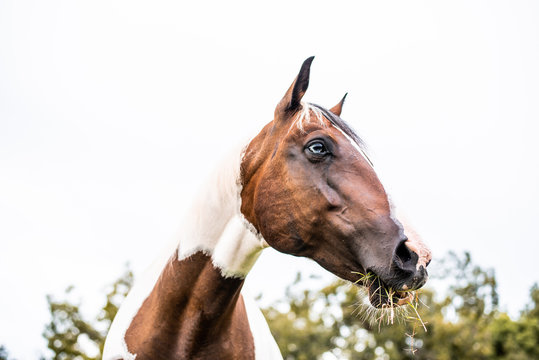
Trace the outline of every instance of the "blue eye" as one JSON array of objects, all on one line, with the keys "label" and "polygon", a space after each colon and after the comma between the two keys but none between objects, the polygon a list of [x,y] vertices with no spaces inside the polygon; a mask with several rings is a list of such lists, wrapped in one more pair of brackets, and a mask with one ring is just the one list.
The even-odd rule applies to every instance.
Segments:
[{"label": "blue eye", "polygon": [[325,144],[320,141],[315,141],[306,148],[313,154],[321,156],[328,155],[329,153],[328,149],[326,148]]}]

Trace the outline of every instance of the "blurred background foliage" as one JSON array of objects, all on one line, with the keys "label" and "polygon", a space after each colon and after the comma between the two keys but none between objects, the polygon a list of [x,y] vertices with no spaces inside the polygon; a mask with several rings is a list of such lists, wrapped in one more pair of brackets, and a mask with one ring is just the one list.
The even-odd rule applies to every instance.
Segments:
[{"label": "blurred background foliage", "polygon": [[[432,286],[420,291],[418,311],[421,321],[409,318],[417,318],[413,309],[407,309],[408,315],[402,314],[391,324],[387,317],[381,318],[375,313],[368,319],[368,307],[363,302],[362,290],[338,279],[322,289],[306,289],[302,287],[301,274],[288,287],[284,298],[262,309],[285,360],[338,359],[362,360],[413,359],[421,360],[425,359],[497,359],[518,360],[539,359],[539,288],[536,283],[531,289],[529,303],[517,317],[511,317],[499,308],[495,274],[491,269],[483,269],[474,264],[469,253],[457,255],[450,252],[434,271]],[[87,360],[100,360],[107,331],[122,301],[133,284],[133,273],[126,268],[126,272],[109,287],[103,306],[93,319],[85,319],[80,310],[80,304],[68,298],[73,288],[68,288],[62,300],[57,300],[51,296],[47,297],[51,318],[42,333],[47,342],[48,354],[41,359],[64,360],[68,359]],[[0,360],[12,360],[4,346],[0,346]]]},{"label": "blurred background foliage", "polygon": [[107,332],[118,310],[121,303],[126,296],[133,284],[133,273],[127,268],[123,275],[109,287],[103,306],[98,312],[94,319],[90,320],[84,319],[80,309],[80,304],[74,303],[68,298],[74,287],[67,288],[63,300],[56,300],[51,295],[47,297],[51,319],[45,327],[43,335],[46,340],[50,355],[45,359],[60,360],[76,359],[81,360],[100,360]]},{"label": "blurred background foliage", "polygon": [[[306,290],[294,291],[301,283],[300,277],[290,286],[285,299],[264,310],[268,322],[286,360],[297,359],[422,359],[539,359],[539,288],[535,284],[530,291],[531,298],[528,305],[515,320],[498,308],[498,297],[494,272],[474,265],[469,253],[458,255],[450,253],[432,275],[439,289],[435,292],[432,287],[420,291],[418,311],[427,331],[418,320],[402,320],[388,326],[387,318],[366,322],[361,314],[366,311],[359,301],[361,290],[338,280],[320,291]],[[413,317],[413,309],[408,309],[409,315]]]}]

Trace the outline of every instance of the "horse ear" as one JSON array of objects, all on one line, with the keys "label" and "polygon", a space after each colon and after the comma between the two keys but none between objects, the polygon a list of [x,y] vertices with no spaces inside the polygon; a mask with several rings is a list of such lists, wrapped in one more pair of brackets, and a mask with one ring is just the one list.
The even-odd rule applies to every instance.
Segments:
[{"label": "horse ear", "polygon": [[277,106],[275,111],[276,115],[283,113],[288,113],[292,112],[296,110],[300,107],[301,100],[305,93],[309,85],[310,69],[314,56],[311,56],[304,61],[298,74],[296,78],[286,93]]},{"label": "horse ear", "polygon": [[343,105],[347,96],[347,93],[346,93],[339,103],[330,109],[330,113],[331,112],[336,115],[339,116],[341,115]]}]

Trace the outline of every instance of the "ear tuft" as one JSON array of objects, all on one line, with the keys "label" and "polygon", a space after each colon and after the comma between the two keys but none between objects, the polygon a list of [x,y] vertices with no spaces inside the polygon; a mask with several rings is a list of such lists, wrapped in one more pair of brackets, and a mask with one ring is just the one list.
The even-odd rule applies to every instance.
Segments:
[{"label": "ear tuft", "polygon": [[330,109],[330,112],[340,117],[342,110],[342,108],[348,93],[346,93],[339,103]]}]

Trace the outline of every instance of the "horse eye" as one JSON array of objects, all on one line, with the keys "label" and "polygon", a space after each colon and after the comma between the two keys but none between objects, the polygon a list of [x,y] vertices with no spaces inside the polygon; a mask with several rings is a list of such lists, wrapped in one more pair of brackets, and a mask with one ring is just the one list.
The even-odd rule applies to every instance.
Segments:
[{"label": "horse eye", "polygon": [[327,155],[329,152],[326,147],[323,143],[318,141],[319,142],[315,142],[309,145],[307,148],[311,153],[318,155]]}]

